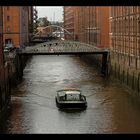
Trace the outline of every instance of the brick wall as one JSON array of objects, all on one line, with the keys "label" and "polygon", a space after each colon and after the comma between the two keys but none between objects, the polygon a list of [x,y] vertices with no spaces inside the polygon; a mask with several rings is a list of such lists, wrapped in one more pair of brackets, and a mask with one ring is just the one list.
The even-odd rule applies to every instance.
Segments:
[{"label": "brick wall", "polygon": [[[140,11],[140,7],[138,6],[121,6],[117,7],[113,7],[111,8],[112,12],[110,20],[111,26],[110,36],[112,44],[111,45],[111,49],[112,53],[115,53],[117,57],[112,57],[115,59],[117,59],[118,63],[121,63],[123,60],[123,64],[128,67],[130,67],[136,69],[140,69],[140,36],[139,38],[140,32],[140,15],[139,17]],[[120,55],[121,57],[118,56]]]},{"label": "brick wall", "polygon": [[75,39],[80,41],[83,42],[90,44],[103,46],[108,48],[109,46],[109,7],[107,6],[101,6],[103,7],[97,6],[77,6],[75,7],[74,8],[74,25]]},{"label": "brick wall", "polygon": [[71,34],[68,34],[65,30],[64,34],[65,32],[65,39],[72,40],[74,40],[74,7],[72,6],[64,6],[64,28]]},{"label": "brick wall", "polygon": [[6,45],[6,39],[11,39],[11,41],[13,45],[13,47],[18,47],[24,45],[24,43],[27,43],[29,38],[29,20],[31,20],[31,17],[29,17],[29,13],[31,14],[30,10],[29,12],[29,7],[27,6],[3,6],[4,19],[3,23],[4,27],[3,25],[4,38],[3,39]]}]

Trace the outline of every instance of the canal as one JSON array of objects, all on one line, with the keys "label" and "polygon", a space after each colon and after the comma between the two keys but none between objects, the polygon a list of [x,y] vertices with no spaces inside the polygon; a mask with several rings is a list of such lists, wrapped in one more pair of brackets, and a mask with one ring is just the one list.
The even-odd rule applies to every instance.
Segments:
[{"label": "canal", "polygon": [[[12,90],[11,105],[7,119],[3,125],[2,133],[14,133],[18,134],[20,133],[24,134],[33,133],[72,133],[70,134],[79,133],[121,133],[140,133],[140,103],[134,98],[130,94],[127,89],[123,88],[123,86],[117,82],[106,79],[99,74],[95,66],[92,65],[86,61],[83,61],[83,58],[76,56],[33,56],[28,62],[26,67],[24,70],[24,74],[22,83],[16,88]],[[69,87],[75,87],[81,89],[83,93],[87,98],[88,106],[86,110],[59,110],[56,106],[55,99],[56,91],[59,89],[66,88]]]}]

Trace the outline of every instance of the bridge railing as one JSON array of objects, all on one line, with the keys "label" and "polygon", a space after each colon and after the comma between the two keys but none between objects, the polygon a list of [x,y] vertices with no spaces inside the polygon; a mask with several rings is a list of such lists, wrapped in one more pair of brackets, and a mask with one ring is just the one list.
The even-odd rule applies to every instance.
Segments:
[{"label": "bridge railing", "polygon": [[49,41],[51,42],[47,42],[36,45],[32,47],[27,47],[24,49],[22,49],[22,52],[25,53],[30,53],[45,52],[55,51],[56,52],[89,52],[104,51],[104,49],[102,48],[98,48],[95,46],[79,42],[75,41]]}]

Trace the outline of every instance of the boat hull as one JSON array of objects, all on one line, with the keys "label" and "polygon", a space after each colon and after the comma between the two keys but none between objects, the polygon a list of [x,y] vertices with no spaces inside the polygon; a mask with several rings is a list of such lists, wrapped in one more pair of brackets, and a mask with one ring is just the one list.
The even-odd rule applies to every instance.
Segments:
[{"label": "boat hull", "polygon": [[72,102],[74,103],[64,102],[60,102],[56,97],[56,101],[57,107],[62,108],[83,108],[83,109],[87,108],[87,103],[85,102],[79,102],[81,103],[75,102],[76,103]]}]

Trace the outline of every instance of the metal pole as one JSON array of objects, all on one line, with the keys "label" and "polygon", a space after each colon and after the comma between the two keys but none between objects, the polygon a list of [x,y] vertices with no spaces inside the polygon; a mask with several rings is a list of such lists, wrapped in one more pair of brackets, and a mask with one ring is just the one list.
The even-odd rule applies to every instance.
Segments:
[{"label": "metal pole", "polygon": [[89,45],[90,43],[90,5],[89,7]]}]

